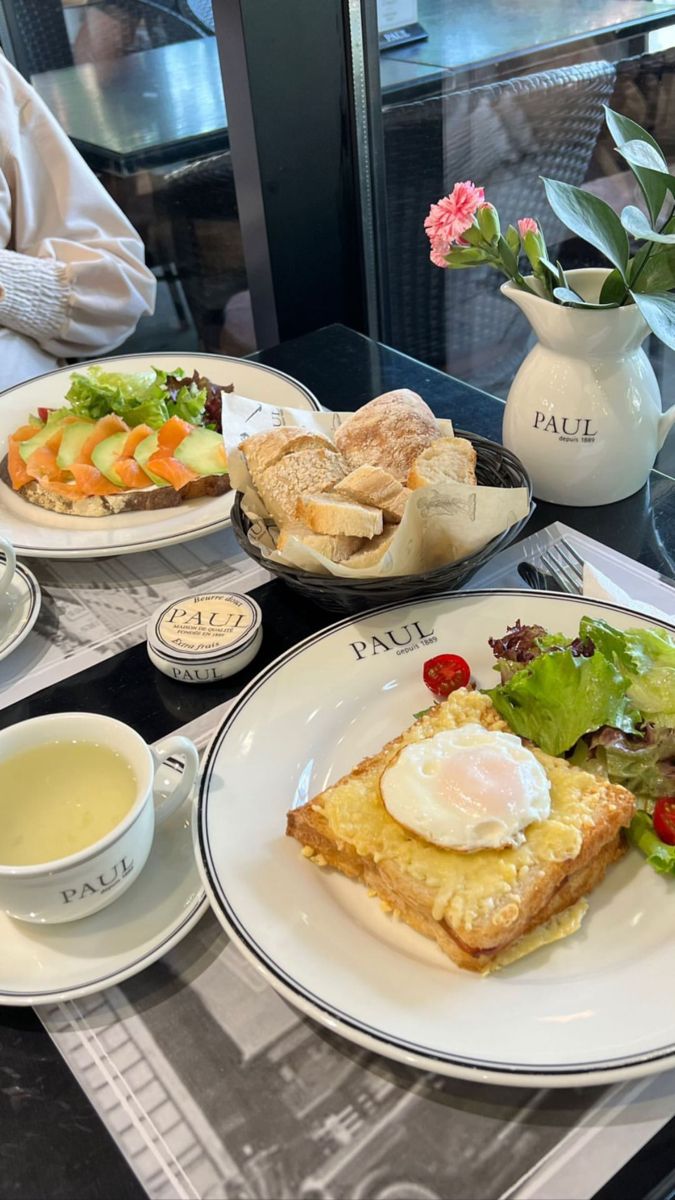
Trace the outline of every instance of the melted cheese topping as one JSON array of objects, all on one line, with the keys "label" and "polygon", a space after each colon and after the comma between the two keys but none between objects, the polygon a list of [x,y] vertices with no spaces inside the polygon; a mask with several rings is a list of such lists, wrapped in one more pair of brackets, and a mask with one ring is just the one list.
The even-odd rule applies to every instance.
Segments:
[{"label": "melted cheese topping", "polygon": [[492,961],[487,965],[484,974],[504,967],[541,948],[571,935],[577,932],[588,909],[588,901],[583,897],[569,908],[551,918],[548,922],[530,931],[498,953]]},{"label": "melted cheese topping", "polygon": [[439,847],[408,831],[389,815],[380,796],[380,777],[404,745],[423,740],[444,729],[456,728],[469,722],[477,722],[487,729],[507,730],[488,697],[462,689],[432,709],[376,757],[365,761],[351,774],[321,795],[321,809],[338,843],[351,845],[361,857],[396,862],[415,880],[429,887],[435,894],[432,912],[435,920],[448,919],[454,927],[472,928],[485,917],[503,929],[505,937],[520,915],[519,892],[546,874],[547,864],[573,859],[580,853],[585,831],[595,824],[599,794],[606,789],[591,775],[533,748],[533,753],[543,767],[551,785],[551,817],[528,826],[523,844],[499,850],[483,850],[470,854]]}]

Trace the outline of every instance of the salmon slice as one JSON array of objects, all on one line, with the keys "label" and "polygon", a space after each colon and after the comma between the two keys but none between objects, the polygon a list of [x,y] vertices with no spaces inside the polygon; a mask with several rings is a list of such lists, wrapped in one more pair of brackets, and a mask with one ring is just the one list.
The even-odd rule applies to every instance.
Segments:
[{"label": "salmon slice", "polygon": [[69,469],[73,476],[78,490],[84,495],[104,495],[117,494],[125,490],[113,484],[93,465],[73,462]]},{"label": "salmon slice", "polygon": [[178,445],[193,431],[195,427],[177,416],[173,416],[158,430],[158,454],[173,456]]},{"label": "salmon slice", "polygon": [[26,466],[20,452],[20,443],[14,436],[8,440],[8,470],[12,486],[16,490],[18,490],[30,482],[33,477],[27,471]]},{"label": "salmon slice", "polygon": [[27,424],[20,427],[11,435],[11,440],[18,442],[16,443],[28,440],[34,436],[40,431],[38,426]]},{"label": "salmon slice", "polygon": [[73,465],[78,464],[91,465],[91,455],[94,448],[102,441],[116,433],[129,430],[127,425],[117,414],[108,414],[97,421],[90,436],[85,441],[78,456]]},{"label": "salmon slice", "polygon": [[34,479],[46,478],[57,480],[62,480],[64,476],[56,461],[56,449],[47,444],[33,451],[25,463],[27,474]]},{"label": "salmon slice", "polygon": [[160,454],[152,456],[147,465],[152,472],[164,480],[177,490],[199,477],[197,473],[189,469],[173,457]]},{"label": "salmon slice", "polygon": [[135,489],[148,487],[152,485],[152,481],[139,464],[133,457],[128,457],[122,456],[115,461],[114,468],[116,473],[122,481],[126,489]]},{"label": "salmon slice", "polygon": [[123,446],[121,458],[132,458],[138,445],[148,436],[154,432],[146,423],[132,428]]},{"label": "salmon slice", "polygon": [[56,480],[50,479],[46,476],[36,481],[46,490],[55,494],[68,497],[72,499],[78,499],[82,498],[82,494],[74,480],[69,481]]}]

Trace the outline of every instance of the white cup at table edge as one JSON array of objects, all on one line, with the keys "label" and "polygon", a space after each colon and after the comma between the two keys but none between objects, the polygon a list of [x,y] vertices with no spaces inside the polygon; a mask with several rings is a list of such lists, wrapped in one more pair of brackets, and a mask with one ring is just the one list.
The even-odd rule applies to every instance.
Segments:
[{"label": "white cup at table edge", "polygon": [[[32,718],[0,730],[0,761],[43,744],[66,738],[103,745],[120,754],[131,766],[137,781],[137,794],[132,807],[109,833],[90,846],[71,855],[45,863],[25,866],[0,866],[0,910],[17,919],[34,923],[62,923],[91,915],[118,899],[138,877],[146,862],[152,846],[155,826],[173,814],[189,796],[198,773],[199,759],[195,745],[185,737],[173,735],[164,739],[155,747],[149,747],[136,731],[118,720],[98,714],[72,712]],[[168,791],[163,790],[173,781],[159,777],[160,768],[169,756],[185,759],[185,768],[179,782]]]},{"label": "white cup at table edge", "polygon": [[4,554],[5,562],[0,571],[0,598],[8,591],[16,571],[16,557],[14,549],[10,541],[5,537],[0,534],[0,553]]}]

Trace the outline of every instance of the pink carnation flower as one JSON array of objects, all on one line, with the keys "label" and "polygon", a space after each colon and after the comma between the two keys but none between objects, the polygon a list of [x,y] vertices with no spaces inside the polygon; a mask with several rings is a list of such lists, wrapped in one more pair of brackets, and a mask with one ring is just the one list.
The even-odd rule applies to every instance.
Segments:
[{"label": "pink carnation flower", "polygon": [[521,238],[524,238],[526,233],[530,232],[536,234],[540,232],[536,221],[533,218],[527,217],[518,220],[517,224],[519,233]]},{"label": "pink carnation flower", "polygon": [[445,259],[445,255],[448,254],[450,247],[443,243],[439,242],[435,244],[432,243],[432,247],[430,253],[430,259],[433,264],[442,268],[447,268],[448,264]]},{"label": "pink carnation flower", "polygon": [[434,255],[440,256],[442,247],[446,246],[445,254],[453,243],[460,243],[463,233],[471,227],[477,209],[484,201],[484,188],[475,186],[471,181],[457,182],[451,193],[431,206],[429,213],[424,222],[424,226],[432,246],[432,261],[439,265]]}]

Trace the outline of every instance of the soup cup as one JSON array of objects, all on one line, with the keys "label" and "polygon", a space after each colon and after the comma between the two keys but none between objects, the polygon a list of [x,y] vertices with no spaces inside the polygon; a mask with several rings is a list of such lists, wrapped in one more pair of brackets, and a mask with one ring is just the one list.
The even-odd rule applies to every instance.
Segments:
[{"label": "soup cup", "polygon": [[[119,754],[130,766],[136,778],[136,794],[130,809],[108,834],[76,853],[44,863],[19,866],[0,865],[0,908],[13,918],[34,923],[60,923],[87,917],[118,899],[138,877],[150,854],[156,823],[166,820],[188,798],[200,767],[197,750],[190,740],[177,734],[164,739],[152,748],[130,727],[112,718],[96,714],[74,712],[42,716],[16,724],[0,731],[0,761],[56,740],[74,740],[102,745]],[[183,774],[176,783],[176,772],[165,763],[169,756],[184,760]]]}]

